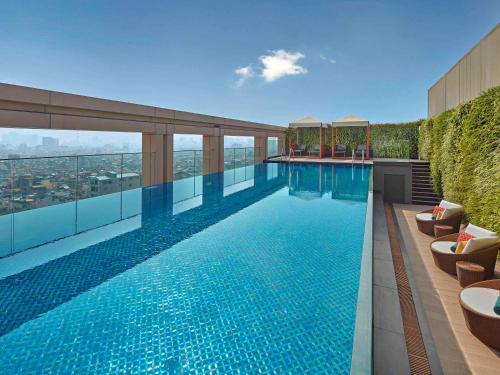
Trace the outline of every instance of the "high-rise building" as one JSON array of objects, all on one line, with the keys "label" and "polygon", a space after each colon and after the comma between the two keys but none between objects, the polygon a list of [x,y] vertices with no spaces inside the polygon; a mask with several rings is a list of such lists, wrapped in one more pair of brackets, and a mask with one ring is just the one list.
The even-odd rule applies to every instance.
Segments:
[{"label": "high-rise building", "polygon": [[55,148],[59,146],[59,141],[57,138],[49,137],[42,137],[42,145],[47,148]]}]

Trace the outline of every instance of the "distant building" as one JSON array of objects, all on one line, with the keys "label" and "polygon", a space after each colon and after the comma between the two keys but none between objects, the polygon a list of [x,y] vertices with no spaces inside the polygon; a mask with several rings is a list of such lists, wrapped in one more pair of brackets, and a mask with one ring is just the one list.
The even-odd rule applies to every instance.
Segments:
[{"label": "distant building", "polygon": [[28,195],[32,193],[33,176],[31,175],[23,175],[18,178],[18,186],[21,190],[24,195]]},{"label": "distant building", "polygon": [[123,189],[124,190],[128,190],[137,188],[141,187],[141,178],[140,174],[136,173],[128,173],[118,174],[115,172],[109,172],[102,176],[90,176],[90,190],[91,196],[96,196],[118,192]]},{"label": "distant building", "polygon": [[42,145],[46,148],[57,148],[59,145],[59,141],[57,138],[49,137],[42,137]]}]

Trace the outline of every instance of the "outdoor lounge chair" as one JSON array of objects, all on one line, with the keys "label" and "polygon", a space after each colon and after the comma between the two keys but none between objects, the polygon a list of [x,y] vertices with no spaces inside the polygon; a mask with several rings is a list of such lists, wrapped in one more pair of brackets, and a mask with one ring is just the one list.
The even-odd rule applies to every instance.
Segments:
[{"label": "outdoor lounge chair", "polygon": [[500,249],[499,237],[493,232],[488,231],[482,228],[470,224],[465,228],[465,232],[474,236],[474,238],[470,239],[462,252],[458,254],[453,252],[451,248],[457,241],[459,234],[457,233],[440,237],[431,242],[430,246],[434,261],[437,267],[450,274],[456,275],[456,262],[461,261],[471,262],[482,266],[485,270],[485,279],[493,278],[497,256]]},{"label": "outdoor lounge chair", "polygon": [[359,156],[362,157],[364,153],[365,157],[366,157],[366,145],[362,144],[364,145],[358,145],[355,151],[355,156]]},{"label": "outdoor lounge chair", "polygon": [[320,145],[318,144],[319,145],[315,145],[312,149],[308,150],[309,154],[310,157],[311,155],[312,154],[317,154],[319,157],[320,153]]},{"label": "outdoor lounge chair", "polygon": [[463,215],[463,207],[457,204],[456,204],[442,200],[438,206],[445,209],[444,213],[444,217],[438,220],[433,220],[432,217],[433,209],[424,210],[416,215],[417,226],[420,232],[427,234],[434,237],[434,225],[447,225],[453,227],[454,231],[458,233],[462,219]]},{"label": "outdoor lounge chair", "polygon": [[495,303],[500,293],[500,279],[495,279],[475,283],[470,285],[462,290],[459,296],[460,303],[467,326],[473,335],[486,344],[497,350],[500,350],[500,315],[497,315],[494,310]]},{"label": "outdoor lounge chair", "polygon": [[347,146],[342,144],[340,144],[335,146],[335,151],[334,156],[338,156],[342,155],[345,158],[347,151]]},{"label": "outdoor lounge chair", "polygon": [[306,152],[306,146],[304,144],[300,144],[295,147],[294,152],[295,154],[299,154],[301,155]]}]

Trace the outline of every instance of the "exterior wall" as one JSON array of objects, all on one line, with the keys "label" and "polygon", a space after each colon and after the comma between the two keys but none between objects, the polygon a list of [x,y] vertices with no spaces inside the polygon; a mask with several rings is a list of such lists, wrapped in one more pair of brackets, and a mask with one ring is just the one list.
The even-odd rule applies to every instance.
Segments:
[{"label": "exterior wall", "polygon": [[384,185],[385,175],[393,175],[402,176],[404,179],[404,203],[410,204],[412,201],[412,191],[411,187],[412,181],[411,162],[384,161],[380,161],[376,160],[378,161],[374,161],[373,168],[373,187],[374,191],[379,192],[384,196]]},{"label": "exterior wall", "polygon": [[490,88],[500,85],[500,23],[492,30],[440,79],[428,90],[428,117],[432,117],[455,107],[459,104],[468,101],[477,97],[484,91]]},{"label": "exterior wall", "polygon": [[224,135],[245,136],[253,136],[256,140],[256,147],[262,147],[262,152],[257,155],[257,161],[264,160],[267,144],[267,137],[272,136],[283,139],[285,131],[284,127],[167,109],[51,91],[0,83],[0,127],[11,128],[56,129],[133,132],[140,132],[143,136],[143,183],[147,185],[173,181],[173,134],[201,134],[204,138],[204,160],[209,161],[204,166],[204,173],[223,172],[224,164],[223,155]]}]

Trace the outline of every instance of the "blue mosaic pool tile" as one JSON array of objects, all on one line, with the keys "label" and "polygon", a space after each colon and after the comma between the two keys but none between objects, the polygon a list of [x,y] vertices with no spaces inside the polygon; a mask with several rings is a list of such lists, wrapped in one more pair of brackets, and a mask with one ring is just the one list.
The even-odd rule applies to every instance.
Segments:
[{"label": "blue mosaic pool tile", "polygon": [[[360,201],[341,201],[324,197],[311,202],[291,197],[284,177],[278,187],[266,185],[266,193],[242,205],[243,195],[229,201],[210,199],[218,203],[184,215],[189,225],[182,224],[181,216],[174,217],[165,212],[145,217],[141,229],[91,247],[15,276],[0,281],[0,299],[2,305],[0,373],[167,373],[171,374],[328,373],[349,373],[351,357],[366,202]],[[299,213],[304,224],[301,228],[287,219]]]}]

